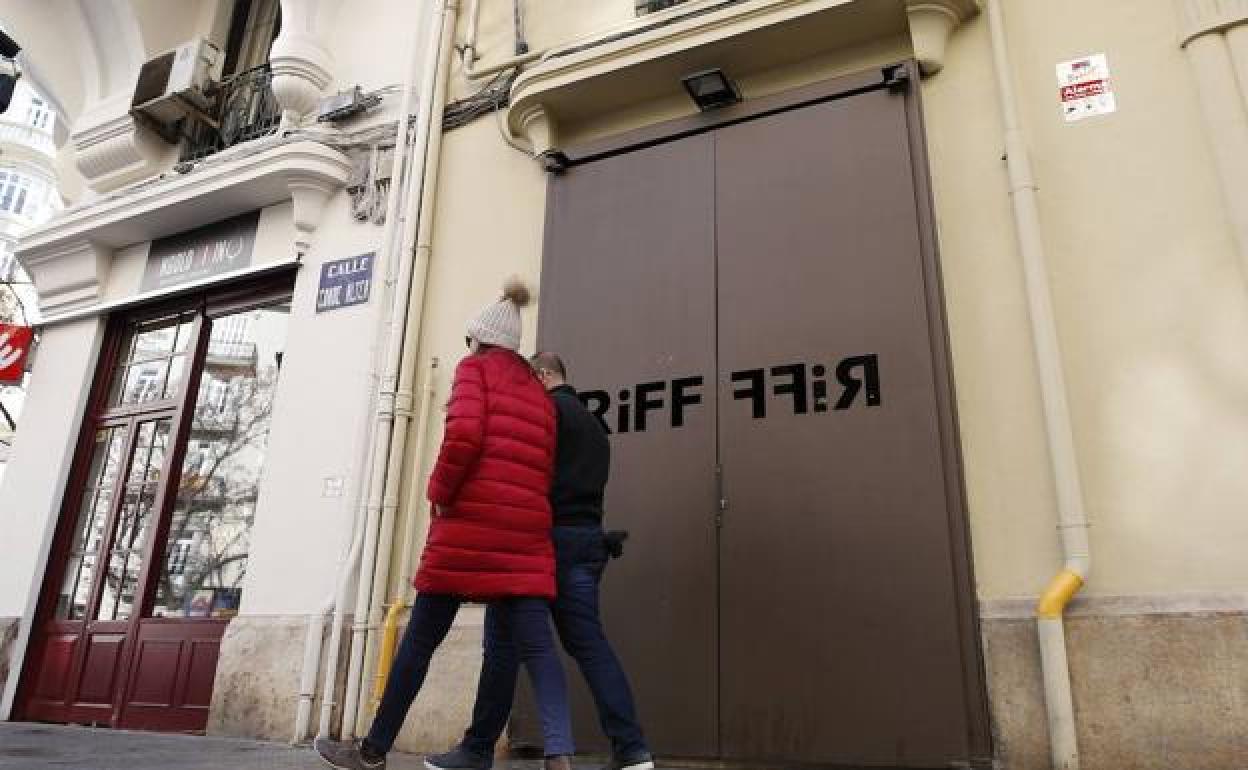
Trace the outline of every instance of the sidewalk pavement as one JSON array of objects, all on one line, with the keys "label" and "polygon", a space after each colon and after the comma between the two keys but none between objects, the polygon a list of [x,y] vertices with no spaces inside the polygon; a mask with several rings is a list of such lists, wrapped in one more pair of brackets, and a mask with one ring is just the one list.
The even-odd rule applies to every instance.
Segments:
[{"label": "sidewalk pavement", "polygon": [[[0,770],[195,770],[327,770],[328,766],[308,748],[297,748],[283,744],[210,737],[133,732],[95,728],[0,722]],[[424,770],[420,756],[392,753],[387,770]],[[494,770],[539,770],[542,763],[529,761],[498,761]],[[576,764],[576,770],[597,770],[600,764]]]}]

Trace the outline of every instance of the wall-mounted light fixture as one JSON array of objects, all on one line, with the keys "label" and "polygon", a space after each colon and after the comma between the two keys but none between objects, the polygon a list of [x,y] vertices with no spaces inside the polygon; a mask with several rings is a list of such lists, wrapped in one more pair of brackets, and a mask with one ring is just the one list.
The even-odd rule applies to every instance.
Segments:
[{"label": "wall-mounted light fixture", "polygon": [[703,111],[719,108],[740,102],[741,96],[737,86],[719,69],[711,69],[686,76],[682,80],[683,85],[696,105]]}]

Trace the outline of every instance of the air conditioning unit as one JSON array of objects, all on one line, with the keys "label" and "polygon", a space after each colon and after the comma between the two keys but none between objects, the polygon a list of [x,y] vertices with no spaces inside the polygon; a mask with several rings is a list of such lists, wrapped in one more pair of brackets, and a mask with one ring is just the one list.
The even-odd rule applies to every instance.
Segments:
[{"label": "air conditioning unit", "polygon": [[219,50],[211,43],[201,38],[183,44],[144,63],[140,70],[131,105],[131,112],[143,114],[161,126],[168,126],[187,116],[201,116],[212,107],[211,89],[221,78],[223,59]]}]

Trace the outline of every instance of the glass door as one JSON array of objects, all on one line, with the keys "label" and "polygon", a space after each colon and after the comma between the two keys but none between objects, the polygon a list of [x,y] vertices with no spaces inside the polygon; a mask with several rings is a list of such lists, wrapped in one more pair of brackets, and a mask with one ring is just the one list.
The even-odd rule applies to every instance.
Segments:
[{"label": "glass door", "polygon": [[24,719],[185,731],[204,729],[220,639],[241,598],[273,400],[284,346],[290,279],[262,295],[235,292],[229,306],[215,305],[213,296],[190,297],[180,305],[115,321],[105,348],[76,467],[72,473],[19,695],[18,711]]}]

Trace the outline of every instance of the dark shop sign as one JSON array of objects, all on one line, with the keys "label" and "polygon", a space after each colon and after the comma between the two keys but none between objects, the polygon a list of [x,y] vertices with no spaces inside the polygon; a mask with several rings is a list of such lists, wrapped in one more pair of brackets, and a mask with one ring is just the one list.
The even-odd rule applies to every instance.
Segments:
[{"label": "dark shop sign", "polygon": [[205,278],[250,266],[260,214],[258,210],[182,233],[152,241],[141,286],[142,291],[154,290]]},{"label": "dark shop sign", "polygon": [[[879,361],[876,353],[844,357],[830,369],[824,365],[801,362],[763,368],[734,371],[729,376],[733,400],[746,403],[753,419],[764,419],[782,409],[796,415],[851,409],[857,402],[871,408],[882,405]],[[704,376],[691,376],[636,384],[619,390],[613,402],[611,393],[605,390],[589,390],[578,393],[581,399],[609,433],[642,432],[654,427],[682,428],[689,410],[703,404]]]},{"label": "dark shop sign", "polygon": [[359,256],[328,262],[322,265],[318,287],[315,312],[319,313],[365,303],[370,299],[375,253],[368,253]]}]

